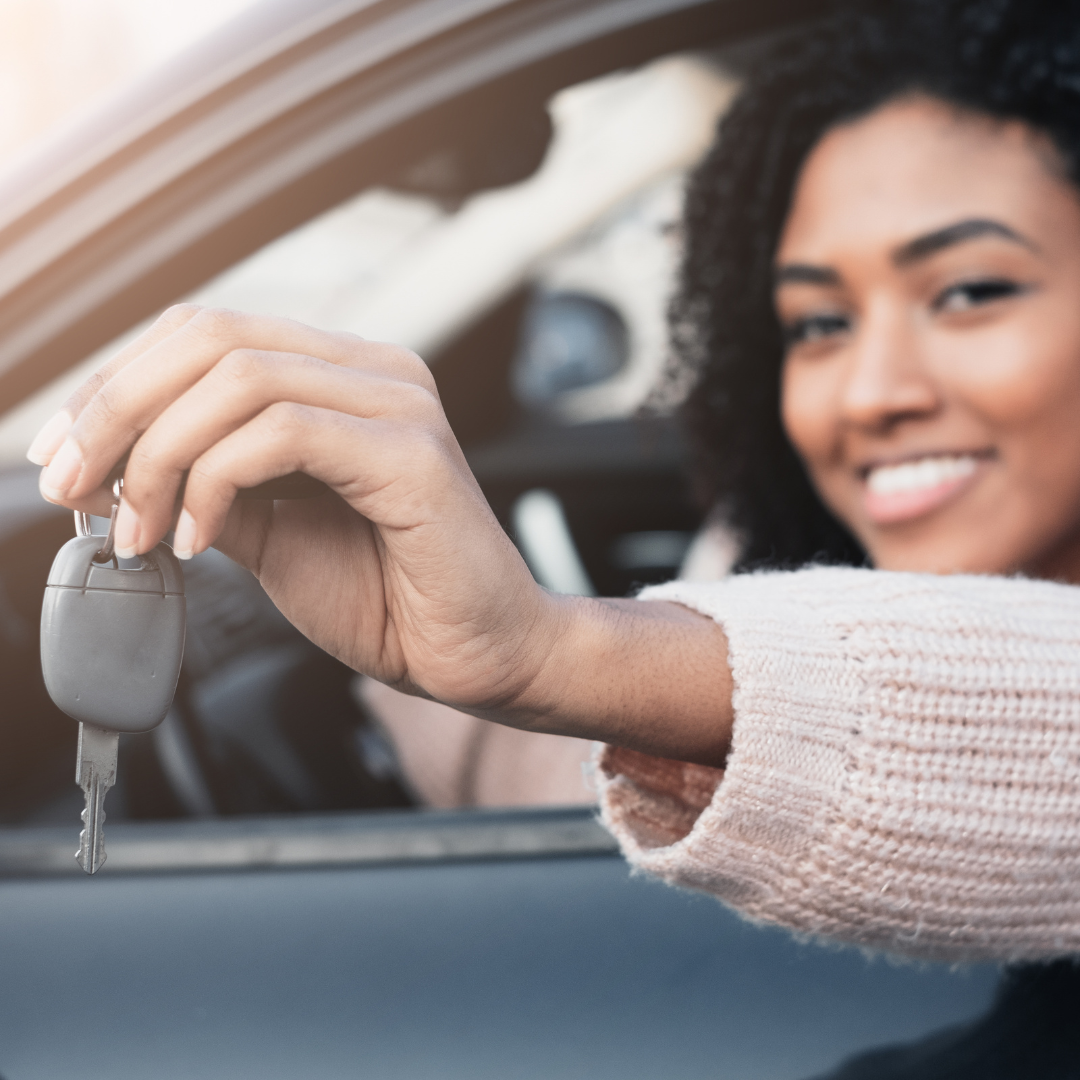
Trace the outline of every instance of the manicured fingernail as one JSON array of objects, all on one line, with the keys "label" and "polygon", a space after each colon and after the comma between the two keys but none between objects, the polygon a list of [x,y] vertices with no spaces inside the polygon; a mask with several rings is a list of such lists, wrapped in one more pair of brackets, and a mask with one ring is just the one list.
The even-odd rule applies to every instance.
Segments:
[{"label": "manicured fingernail", "polygon": [[187,510],[183,509],[179,516],[174,533],[173,549],[177,558],[187,560],[193,557],[195,544],[197,539],[197,526],[195,520]]},{"label": "manicured fingernail", "polygon": [[45,466],[49,464],[53,456],[67,435],[72,425],[72,418],[67,412],[62,410],[53,416],[40,430],[33,440],[26,453],[26,457],[35,464]]},{"label": "manicured fingernail", "polygon": [[127,501],[121,501],[117,514],[114,534],[116,555],[120,558],[128,559],[136,557],[140,530],[140,524],[138,516]]},{"label": "manicured fingernail", "polygon": [[83,466],[83,456],[80,448],[71,438],[67,438],[56,452],[45,472],[41,481],[41,488],[51,497],[62,498],[76,481]]}]

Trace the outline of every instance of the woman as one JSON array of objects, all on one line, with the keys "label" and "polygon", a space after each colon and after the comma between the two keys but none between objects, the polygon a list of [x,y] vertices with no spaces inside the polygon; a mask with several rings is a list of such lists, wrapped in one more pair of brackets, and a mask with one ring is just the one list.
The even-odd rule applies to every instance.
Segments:
[{"label": "woman", "polygon": [[[1009,574],[1080,582],[1080,428],[1075,421],[1080,385],[1076,92],[1068,83],[1079,60],[1075,4],[905,6],[895,17],[845,16],[812,37],[787,41],[760,63],[691,190],[687,219],[688,257],[675,323],[684,359],[703,370],[688,411],[702,457],[701,482],[743,537],[743,567],[798,566],[812,561],[942,573]],[[635,862],[657,874],[724,895],[746,912],[809,931],[927,955],[1041,956],[1077,951],[1071,911],[1077,892],[1075,645],[1042,636],[1076,601],[1028,583],[1024,626],[1001,617],[1020,592],[996,595],[993,581],[940,580],[918,601],[926,581],[820,571],[736,579],[717,590],[674,586],[646,592],[713,614],[727,630],[739,691],[735,745],[725,780],[608,751],[607,816]],[[1021,695],[1010,671],[1018,663],[1039,682],[1045,705]],[[1020,809],[1028,797],[1044,801],[1048,815],[1037,823]]]},{"label": "woman", "polygon": [[[819,32],[783,43],[753,71],[690,195],[686,286],[677,309],[676,338],[701,377],[688,411],[704,458],[706,486],[743,536],[745,567],[798,566],[810,560],[857,565],[740,575],[715,585],[668,584],[623,601],[553,596],[538,588],[486,505],[445,422],[428,368],[406,351],[280,320],[176,307],[81,389],[32,444],[47,499],[100,513],[109,469],[131,450],[116,532],[119,555],[148,551],[176,521],[175,548],[183,558],[214,544],[254,572],[280,608],[308,636],[357,670],[390,685],[514,727],[604,741],[598,774],[605,817],[633,862],[672,881],[711,891],[752,917],[895,952],[949,959],[1055,957],[1080,950],[1080,591],[1080,547],[1080,138],[1071,130],[1080,100],[1080,6],[1028,3],[902,5],[899,15],[839,16]],[[302,503],[234,502],[235,491],[300,468],[326,482],[334,494]],[[178,520],[173,502],[189,469]]]}]

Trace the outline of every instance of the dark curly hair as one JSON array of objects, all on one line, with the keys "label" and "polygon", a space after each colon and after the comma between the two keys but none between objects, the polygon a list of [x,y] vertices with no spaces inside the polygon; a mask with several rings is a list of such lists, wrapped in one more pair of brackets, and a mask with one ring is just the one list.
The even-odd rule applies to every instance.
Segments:
[{"label": "dark curly hair", "polygon": [[772,263],[800,167],[814,145],[834,125],[861,116],[896,96],[918,91],[994,118],[1021,120],[1049,136],[1060,152],[1070,179],[1080,185],[1080,0],[878,0],[872,5],[850,6],[772,43],[748,65],[743,91],[721,123],[716,144],[690,181],[685,216],[687,244],[679,289],[670,311],[676,362],[696,380],[683,411],[695,456],[698,491],[705,504],[719,506],[743,539],[740,567],[792,567],[815,561],[861,565],[867,558],[858,543],[821,502],[781,425],[779,401],[783,343],[773,304]]}]

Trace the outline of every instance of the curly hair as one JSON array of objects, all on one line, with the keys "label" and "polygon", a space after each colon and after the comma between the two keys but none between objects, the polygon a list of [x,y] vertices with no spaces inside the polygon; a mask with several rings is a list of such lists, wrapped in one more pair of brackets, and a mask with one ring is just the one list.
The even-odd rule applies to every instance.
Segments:
[{"label": "curly hair", "polygon": [[1061,154],[1070,180],[1080,186],[1080,0],[878,0],[872,5],[850,6],[774,42],[749,64],[742,93],[721,122],[716,143],[690,181],[685,212],[686,247],[679,288],[670,310],[675,361],[695,382],[682,410],[693,448],[698,492],[705,504],[718,506],[743,540],[739,568],[798,566],[813,561],[860,565],[867,559],[859,544],[821,502],[783,429],[780,416],[780,381],[784,344],[773,304],[773,260],[800,168],[812,148],[832,126],[863,116],[897,96],[920,92],[992,118],[1021,120],[1050,138]]}]

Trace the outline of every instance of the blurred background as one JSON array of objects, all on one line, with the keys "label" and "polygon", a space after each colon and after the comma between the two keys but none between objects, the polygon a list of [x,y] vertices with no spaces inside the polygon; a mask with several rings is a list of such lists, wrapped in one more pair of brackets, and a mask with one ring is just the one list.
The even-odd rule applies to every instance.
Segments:
[{"label": "blurred background", "polygon": [[[408,165],[373,182],[174,299],[279,316],[409,346],[432,366],[447,417],[489,502],[542,585],[562,593],[614,595],[694,569],[694,537],[702,519],[684,480],[684,448],[676,426],[654,395],[667,359],[666,311],[679,255],[681,202],[686,173],[705,151],[736,85],[731,58],[706,51],[666,55],[558,90],[549,100],[510,102],[496,132],[486,120],[463,149],[421,145]],[[150,737],[125,739],[110,817],[154,818],[419,805],[446,807],[589,802],[593,797],[581,774],[589,744],[505,730],[357,679],[286,624],[251,576],[212,549],[187,565],[188,635],[181,689],[171,715]],[[20,705],[0,727],[0,822],[76,821],[80,794],[70,778],[74,725],[47,701],[38,673],[36,627],[45,572],[57,548],[71,532],[71,517],[43,504],[24,454],[34,434],[84,379],[149,324],[145,320],[75,364],[22,402],[0,403],[0,607],[0,689]],[[111,94],[143,94],[138,78],[180,54],[252,5],[254,0],[0,0],[0,77],[6,80],[0,172],[62,133]],[[733,553],[696,544],[725,563]]]}]

